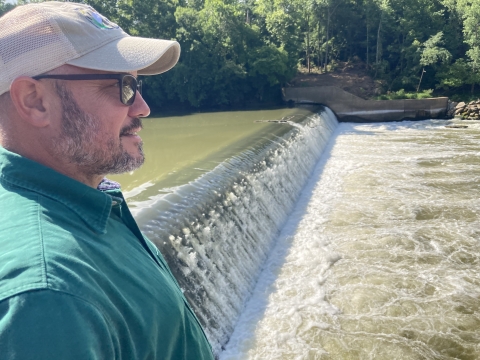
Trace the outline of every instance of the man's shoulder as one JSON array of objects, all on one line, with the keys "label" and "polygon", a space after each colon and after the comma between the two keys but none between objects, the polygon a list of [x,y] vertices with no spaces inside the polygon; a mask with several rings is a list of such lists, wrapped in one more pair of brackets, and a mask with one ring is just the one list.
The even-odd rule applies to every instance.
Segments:
[{"label": "man's shoulder", "polygon": [[57,286],[63,282],[56,280],[60,274],[69,268],[69,262],[75,263],[82,251],[78,247],[77,237],[86,236],[81,232],[90,232],[86,227],[77,224],[81,221],[75,213],[71,211],[65,206],[37,193],[23,189],[0,185],[0,301],[11,296],[32,290],[48,289]]},{"label": "man's shoulder", "polygon": [[[45,233],[50,237],[54,236],[76,235],[85,231],[85,220],[81,215],[82,209],[78,209],[77,202],[62,198],[61,200],[40,191],[36,191],[4,182],[0,182],[0,241],[7,239],[14,239],[15,241],[37,239]],[[72,198],[76,197],[75,192],[68,195]],[[91,229],[86,232],[91,234]],[[76,196],[81,198],[82,194]]]},{"label": "man's shoulder", "polygon": [[[46,282],[42,269],[42,260],[38,248],[39,241],[32,240],[40,237],[38,226],[38,203],[36,194],[16,189],[13,185],[2,183],[0,187],[0,265],[0,300],[19,292],[43,288]],[[32,243],[37,245],[32,247]]]}]

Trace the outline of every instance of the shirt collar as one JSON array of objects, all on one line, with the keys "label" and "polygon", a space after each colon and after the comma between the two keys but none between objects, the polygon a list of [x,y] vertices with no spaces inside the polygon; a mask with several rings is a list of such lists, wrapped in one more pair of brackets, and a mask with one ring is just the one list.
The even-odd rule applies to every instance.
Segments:
[{"label": "shirt collar", "polygon": [[105,234],[107,222],[110,214],[112,203],[111,196],[103,192],[88,186],[41,164],[0,147],[0,181],[5,181],[16,186],[38,193],[55,200],[67,206],[80,216],[87,225],[93,230],[98,233]]}]

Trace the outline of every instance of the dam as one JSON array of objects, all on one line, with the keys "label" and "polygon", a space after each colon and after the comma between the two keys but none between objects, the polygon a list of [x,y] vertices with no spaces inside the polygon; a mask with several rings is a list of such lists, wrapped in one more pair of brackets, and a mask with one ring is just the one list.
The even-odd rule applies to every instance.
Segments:
[{"label": "dam", "polygon": [[342,122],[377,122],[411,120],[420,120],[441,118],[445,118],[448,110],[448,98],[444,97],[421,99],[376,100],[366,100],[347,92],[340,88],[335,86],[314,86],[312,87],[288,87],[282,89],[284,101],[289,103],[298,104],[315,104],[327,106],[334,112],[338,120]]},{"label": "dam", "polygon": [[[479,185],[480,122],[470,121],[467,129],[445,128],[451,121],[437,119],[388,123],[340,123],[329,108],[294,109],[258,114],[228,114],[224,121],[226,132],[233,127],[238,135],[230,145],[213,145],[212,137],[193,148],[192,154],[204,152],[204,156],[185,166],[190,171],[174,170],[156,181],[152,175],[140,175],[128,185],[128,175],[119,181],[127,185],[125,193],[141,228],[163,253],[204,327],[217,357],[221,359],[428,359],[477,359],[480,355],[480,274],[476,270],[480,257],[478,203],[473,195]],[[152,132],[164,119],[153,119],[145,124],[146,155],[152,141],[163,142]],[[215,114],[209,114],[204,126],[216,121]],[[215,150],[202,150],[206,142]],[[187,139],[196,132],[186,131]],[[175,125],[183,119],[172,119]]]}]

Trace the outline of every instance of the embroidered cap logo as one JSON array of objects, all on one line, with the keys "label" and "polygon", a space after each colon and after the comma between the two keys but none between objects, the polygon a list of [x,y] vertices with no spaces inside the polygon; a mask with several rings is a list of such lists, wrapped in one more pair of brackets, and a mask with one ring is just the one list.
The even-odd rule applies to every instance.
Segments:
[{"label": "embroidered cap logo", "polygon": [[78,11],[95,26],[100,29],[106,30],[111,29],[118,29],[119,27],[118,25],[109,20],[105,17],[94,10],[92,7],[88,6],[88,9],[81,8],[77,8]]}]

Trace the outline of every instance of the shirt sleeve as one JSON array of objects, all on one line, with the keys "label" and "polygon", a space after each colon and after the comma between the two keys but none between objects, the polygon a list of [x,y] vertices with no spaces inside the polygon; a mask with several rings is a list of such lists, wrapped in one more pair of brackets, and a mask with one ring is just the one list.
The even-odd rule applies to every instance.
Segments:
[{"label": "shirt sleeve", "polygon": [[22,360],[93,359],[115,359],[115,352],[108,325],[104,317],[96,307],[82,299],[65,293],[49,290],[39,290],[26,292],[6,299],[0,302],[0,341],[1,357],[10,360]]}]

